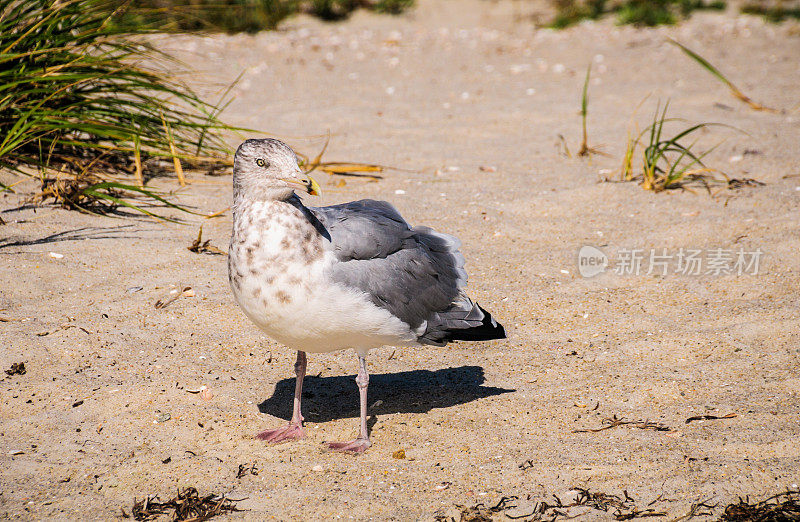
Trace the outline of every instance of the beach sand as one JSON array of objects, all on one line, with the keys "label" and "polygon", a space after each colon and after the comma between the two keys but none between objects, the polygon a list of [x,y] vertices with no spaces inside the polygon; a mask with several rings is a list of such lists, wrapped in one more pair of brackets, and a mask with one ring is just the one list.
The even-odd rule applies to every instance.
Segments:
[{"label": "beach sand", "polygon": [[[416,8],[398,17],[359,13],[340,24],[295,17],[275,32],[232,36],[156,38],[164,50],[177,54],[197,71],[185,80],[213,99],[243,70],[224,115],[231,124],[266,130],[313,158],[331,133],[324,159],[369,162],[393,167],[378,182],[316,173],[324,193],[306,203],[322,206],[360,198],[388,199],[414,225],[428,225],[461,238],[470,278],[469,294],[506,326],[508,340],[373,351],[369,359],[372,448],[362,457],[323,452],[321,442],[353,438],[357,428],[356,357],[352,351],[310,356],[304,403],[308,439],[272,447],[252,438],[257,431],[282,425],[291,413],[294,353],[263,336],[238,309],[228,289],[225,255],[198,255],[187,250],[202,223],[204,238],[226,250],[231,212],[212,219],[188,217],[189,225],[85,215],[52,207],[18,209],[32,183],[0,196],[0,320],[0,369],[24,361],[28,373],[0,379],[0,519],[113,519],[149,494],[171,499],[179,488],[195,486],[201,494],[224,493],[244,511],[226,517],[253,520],[414,520],[461,513],[453,506],[496,505],[502,497],[519,496],[511,515],[530,513],[536,500],[567,499],[571,487],[633,498],[638,506],[679,518],[700,500],[721,509],[745,494],[753,500],[795,487],[800,478],[800,211],[800,27],[795,21],[773,26],[755,17],[702,13],[675,27],[638,29],[606,20],[557,31],[537,29],[520,2],[421,0]],[[618,180],[627,131],[647,127],[658,102],[669,100],[669,115],[692,123],[722,122],[699,133],[698,148],[717,146],[705,159],[730,177],[759,179],[764,186],[655,193]],[[208,214],[230,206],[232,178],[193,173],[185,190],[169,177],[151,181],[152,187],[175,192],[176,201]],[[781,112],[754,112],[665,38],[672,37],[705,56],[752,98]],[[590,62],[588,143],[608,154],[579,159],[581,88]],[[590,279],[579,274],[578,251],[586,244],[602,250],[611,263],[606,272]],[[706,273],[717,250],[760,260],[740,273]],[[700,250],[701,274],[676,273],[680,250]],[[193,289],[162,309],[154,306],[173,288]],[[611,417],[640,422],[589,433]],[[650,264],[650,252],[667,255],[667,274]],[[614,514],[584,507],[570,512],[610,520]],[[639,272],[619,261],[635,250],[642,258]],[[736,416],[686,423],[693,415]],[[258,469],[237,479],[239,464]]]}]

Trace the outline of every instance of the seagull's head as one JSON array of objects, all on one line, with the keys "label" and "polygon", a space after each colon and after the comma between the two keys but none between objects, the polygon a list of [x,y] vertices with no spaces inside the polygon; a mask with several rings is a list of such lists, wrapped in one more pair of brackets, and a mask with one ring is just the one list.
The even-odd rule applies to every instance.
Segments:
[{"label": "seagull's head", "polygon": [[291,148],[280,140],[268,138],[266,139],[249,139],[242,143],[237,150],[234,158],[233,181],[235,194],[264,199],[277,199],[284,200],[290,197],[296,188],[313,195],[318,195],[320,189],[315,180],[306,174],[299,168],[297,156]]}]

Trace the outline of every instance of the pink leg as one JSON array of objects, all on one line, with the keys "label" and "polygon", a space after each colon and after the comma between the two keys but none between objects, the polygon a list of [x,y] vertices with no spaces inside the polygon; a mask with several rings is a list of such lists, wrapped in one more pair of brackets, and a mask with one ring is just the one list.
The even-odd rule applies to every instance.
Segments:
[{"label": "pink leg", "polygon": [[296,382],[292,418],[288,425],[281,428],[266,430],[257,434],[255,438],[271,443],[276,443],[305,438],[306,435],[302,425],[303,419],[301,412],[301,399],[303,380],[305,376],[307,364],[306,352],[298,351],[297,359],[295,364]]},{"label": "pink leg", "polygon": [[359,356],[359,371],[356,378],[356,382],[359,388],[360,398],[360,430],[359,435],[355,440],[347,442],[341,443],[334,442],[326,443],[328,449],[342,452],[358,454],[362,453],[371,446],[368,434],[367,425],[367,391],[369,379],[366,366],[366,361],[364,357]]}]

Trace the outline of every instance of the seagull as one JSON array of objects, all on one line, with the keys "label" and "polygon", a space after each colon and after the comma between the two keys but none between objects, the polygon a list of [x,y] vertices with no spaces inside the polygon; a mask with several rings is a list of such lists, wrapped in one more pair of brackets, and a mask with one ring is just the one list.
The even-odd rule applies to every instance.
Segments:
[{"label": "seagull", "polygon": [[358,437],[352,441],[326,443],[329,450],[359,454],[371,446],[367,425],[367,390],[369,379],[366,360],[369,350],[383,346],[444,346],[451,341],[481,341],[506,338],[503,326],[464,293],[467,277],[458,239],[423,226],[411,227],[390,203],[366,199],[327,207],[306,207],[294,190],[318,196],[320,186],[300,169],[297,156],[289,146],[277,139],[250,139],[242,143],[235,153],[233,175],[233,222],[228,261],[229,280],[234,298],[246,316],[271,338],[298,352],[294,367],[296,378],[292,418],[287,426],[258,433],[256,437],[272,444],[305,438],[301,402],[308,353],[323,353],[352,348],[358,356],[359,368],[355,381],[360,393],[360,425]]}]

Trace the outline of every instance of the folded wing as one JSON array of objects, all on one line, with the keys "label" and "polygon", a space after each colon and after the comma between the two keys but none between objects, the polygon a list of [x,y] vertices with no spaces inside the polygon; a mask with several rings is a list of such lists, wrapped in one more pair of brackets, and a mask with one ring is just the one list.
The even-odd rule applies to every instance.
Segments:
[{"label": "folded wing", "polygon": [[410,227],[393,206],[385,201],[361,200],[333,206],[308,209],[319,222],[318,228],[323,228],[338,261],[331,268],[330,276],[334,282],[365,292],[376,306],[382,307],[406,323],[417,333],[419,343],[443,346],[453,340],[486,340],[506,337],[503,327],[491,318],[490,314],[469,299],[463,291],[467,281],[463,255],[458,251],[460,243],[455,237],[437,232],[427,227]]}]

